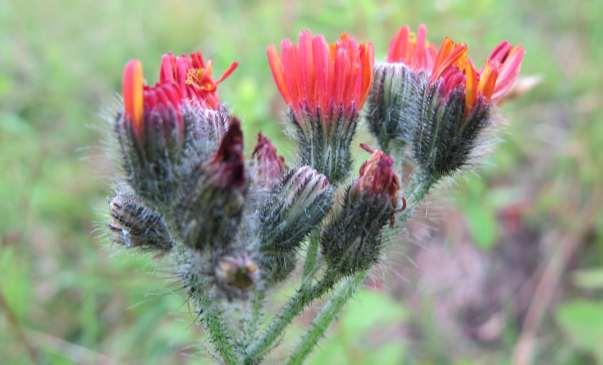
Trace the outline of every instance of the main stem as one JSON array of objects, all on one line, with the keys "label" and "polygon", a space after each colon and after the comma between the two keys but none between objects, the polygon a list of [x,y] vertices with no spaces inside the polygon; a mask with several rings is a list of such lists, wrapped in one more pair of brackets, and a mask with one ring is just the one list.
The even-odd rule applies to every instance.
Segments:
[{"label": "main stem", "polygon": [[339,286],[333,295],[312,322],[310,329],[305,335],[295,349],[288,362],[289,365],[296,365],[301,364],[304,360],[311,352],[337,315],[338,315],[343,307],[361,285],[368,274],[368,271],[363,271],[355,274],[352,278],[347,279],[346,282]]},{"label": "main stem", "polygon": [[269,326],[262,336],[248,347],[245,362],[247,364],[254,364],[260,361],[265,352],[269,349],[277,338],[281,335],[283,331],[292,320],[303,311],[303,309],[315,299],[321,296],[331,288],[335,284],[336,280],[335,276],[327,272],[321,280],[313,286],[310,287],[302,285],[281,310],[279,314]]},{"label": "main stem", "polygon": [[215,350],[220,354],[225,364],[231,365],[238,364],[239,360],[232,343],[232,337],[228,333],[222,313],[222,312],[215,302],[211,300],[208,295],[202,295],[198,300],[198,305],[202,311],[201,315],[201,319],[208,333],[210,341],[213,345]]}]

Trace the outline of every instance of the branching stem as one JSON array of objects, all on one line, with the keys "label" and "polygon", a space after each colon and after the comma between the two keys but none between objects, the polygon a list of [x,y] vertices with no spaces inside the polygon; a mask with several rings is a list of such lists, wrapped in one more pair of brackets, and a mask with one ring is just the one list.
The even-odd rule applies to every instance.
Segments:
[{"label": "branching stem", "polygon": [[324,306],[312,322],[311,327],[299,343],[290,357],[288,363],[290,365],[295,365],[302,364],[304,360],[311,352],[321,338],[344,306],[362,284],[369,271],[362,271],[349,278],[337,288],[333,295]]},{"label": "branching stem", "polygon": [[286,327],[291,323],[293,319],[303,311],[305,307],[311,303],[315,299],[326,293],[337,281],[337,276],[330,272],[326,272],[324,276],[319,282],[312,286],[302,285],[288,301],[276,317],[257,341],[253,342],[247,349],[245,363],[248,364],[255,364],[259,362],[265,353],[281,335]]},{"label": "branching stem", "polygon": [[239,364],[240,362],[232,343],[232,337],[228,332],[223,315],[221,310],[211,298],[207,295],[203,295],[198,298],[198,303],[202,311],[201,319],[206,329],[211,342],[217,352],[222,358],[225,364]]}]

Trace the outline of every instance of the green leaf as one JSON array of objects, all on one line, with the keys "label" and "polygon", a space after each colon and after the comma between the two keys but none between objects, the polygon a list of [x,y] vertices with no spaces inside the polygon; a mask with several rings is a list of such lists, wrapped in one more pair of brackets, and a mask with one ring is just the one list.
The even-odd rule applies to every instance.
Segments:
[{"label": "green leaf", "polygon": [[310,364],[338,364],[342,363],[363,364],[399,364],[404,355],[404,347],[399,341],[380,344],[366,344],[365,340],[370,337],[369,331],[373,331],[386,326],[402,322],[408,315],[407,310],[399,303],[390,298],[386,294],[368,290],[361,290],[346,306],[339,321],[332,326],[335,330],[322,341],[316,351],[310,358]]},{"label": "green leaf", "polygon": [[601,347],[601,341],[603,338],[603,303],[584,300],[575,300],[564,304],[557,309],[557,320],[572,342],[577,348],[591,352],[596,355],[599,361],[603,361],[603,347]]},{"label": "green leaf", "polygon": [[591,290],[603,289],[603,268],[599,268],[595,269],[583,270],[576,271],[573,275],[573,280],[576,285],[584,289]]},{"label": "green leaf", "polygon": [[469,230],[478,247],[486,250],[491,248],[495,242],[498,232],[498,228],[494,210],[488,206],[481,205],[477,202],[472,201],[465,206],[463,210],[467,220]]},{"label": "green leaf", "polygon": [[367,290],[361,290],[350,302],[344,311],[345,315],[341,320],[343,329],[353,335],[381,325],[400,322],[407,317],[407,313],[404,307],[399,303],[390,298],[385,294]]},{"label": "green leaf", "polygon": [[19,256],[17,252],[12,248],[8,247],[0,250],[0,268],[2,268],[2,275],[0,275],[0,289],[10,307],[19,319],[24,320],[28,311],[30,302],[30,289],[32,286],[29,274],[29,267],[23,258]]}]

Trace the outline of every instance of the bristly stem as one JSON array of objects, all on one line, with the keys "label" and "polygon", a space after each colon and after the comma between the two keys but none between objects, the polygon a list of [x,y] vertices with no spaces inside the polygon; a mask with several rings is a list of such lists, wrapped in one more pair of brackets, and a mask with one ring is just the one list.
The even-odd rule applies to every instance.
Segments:
[{"label": "bristly stem", "polygon": [[277,316],[270,324],[264,333],[254,342],[248,346],[246,353],[245,364],[255,364],[259,362],[265,353],[281,335],[286,327],[291,323],[293,319],[303,311],[305,307],[311,303],[315,299],[326,293],[337,281],[337,276],[330,272],[326,272],[324,276],[319,282],[312,286],[302,285],[288,301]]},{"label": "bristly stem", "polygon": [[232,365],[239,364],[240,361],[234,349],[232,342],[232,336],[229,335],[227,330],[222,312],[215,302],[211,300],[208,295],[201,295],[198,300],[199,306],[202,311],[201,315],[201,319],[207,331],[210,341],[223,360],[225,364]]},{"label": "bristly stem", "polygon": [[262,310],[266,295],[266,290],[259,290],[254,293],[250,302],[250,306],[248,309],[247,315],[242,324],[243,330],[243,341],[242,345],[244,350],[245,346],[252,341],[257,331],[262,318],[263,314]]},{"label": "bristly stem", "polygon": [[288,362],[289,365],[295,365],[302,364],[304,360],[311,352],[321,338],[344,306],[362,284],[369,271],[362,271],[349,278],[336,289],[332,296],[314,319],[308,331],[296,347]]},{"label": "bristly stem", "polygon": [[312,277],[315,272],[318,257],[319,253],[320,239],[320,230],[316,229],[310,234],[308,242],[308,246],[305,259],[302,277],[302,281],[305,285],[310,281]]}]

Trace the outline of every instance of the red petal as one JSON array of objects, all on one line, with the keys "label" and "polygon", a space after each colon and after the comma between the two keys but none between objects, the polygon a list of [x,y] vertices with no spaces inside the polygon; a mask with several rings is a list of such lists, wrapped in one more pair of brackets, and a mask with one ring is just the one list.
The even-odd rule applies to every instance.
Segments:
[{"label": "red petal", "polygon": [[284,75],[284,69],[280,58],[277,52],[275,47],[272,45],[267,48],[267,55],[272,75],[278,89],[286,103],[291,104],[291,99],[285,82]]},{"label": "red petal", "polygon": [[492,99],[496,101],[500,100],[510,89],[513,85],[520,71],[525,52],[524,48],[516,45],[509,53],[500,69]]},{"label": "red petal", "polygon": [[124,67],[122,83],[122,93],[124,100],[124,110],[126,118],[132,123],[132,126],[136,133],[142,133],[144,108],[143,89],[143,71],[141,62],[138,60],[130,60]]},{"label": "red petal", "polygon": [[326,41],[322,35],[314,37],[312,46],[313,46],[314,67],[316,80],[315,93],[315,99],[322,112],[320,113],[326,113],[328,93],[329,77],[329,50]]}]

